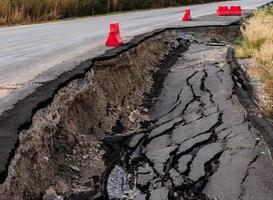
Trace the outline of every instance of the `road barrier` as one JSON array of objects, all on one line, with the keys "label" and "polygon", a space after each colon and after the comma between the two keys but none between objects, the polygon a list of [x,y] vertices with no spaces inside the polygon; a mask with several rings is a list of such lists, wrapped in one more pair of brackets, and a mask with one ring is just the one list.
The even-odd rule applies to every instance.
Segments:
[{"label": "road barrier", "polygon": [[191,16],[191,12],[189,8],[186,8],[184,14],[183,19],[182,17],[182,21],[191,21],[192,20]]},{"label": "road barrier", "polygon": [[241,16],[242,14],[241,10],[241,6],[218,6],[217,11],[216,15],[217,14],[219,16]]},{"label": "road barrier", "polygon": [[217,13],[218,16],[224,16],[228,15],[229,11],[229,10],[228,6],[218,6]]},{"label": "road barrier", "polygon": [[106,44],[106,46],[120,46],[124,43],[123,42],[121,38],[119,27],[119,23],[115,22],[112,22],[110,25],[110,32],[107,39]]},{"label": "road barrier", "polygon": [[242,12],[241,14],[241,6],[231,6],[230,9],[230,15],[234,15],[241,16]]}]

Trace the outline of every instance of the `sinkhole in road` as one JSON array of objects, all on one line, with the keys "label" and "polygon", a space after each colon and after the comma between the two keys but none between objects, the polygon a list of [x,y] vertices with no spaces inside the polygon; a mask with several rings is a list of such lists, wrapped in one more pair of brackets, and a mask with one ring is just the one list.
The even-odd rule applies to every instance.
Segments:
[{"label": "sinkhole in road", "polygon": [[[140,36],[125,49],[108,52],[85,70],[81,77],[72,78],[71,81],[58,90],[49,104],[35,113],[30,127],[21,131],[19,144],[14,157],[10,163],[6,180],[0,187],[1,199],[71,199],[156,199],[243,199],[249,194],[260,197],[250,186],[249,182],[256,183],[260,175],[253,177],[253,165],[263,166],[269,163],[269,157],[262,157],[257,153],[267,148],[261,139],[257,142],[259,134],[247,119],[235,92],[235,85],[240,83],[239,77],[233,77],[229,59],[233,60],[231,50],[227,45],[239,34],[239,24],[230,26],[201,27],[177,29],[169,29]],[[233,191],[232,195],[227,191],[218,188],[228,188]],[[221,177],[231,177],[226,181],[222,181]],[[272,197],[270,192],[263,197]],[[235,175],[231,172],[235,170],[239,172]],[[233,184],[226,185],[230,180]],[[264,166],[264,173],[268,169]],[[259,188],[265,190],[269,188]]]}]

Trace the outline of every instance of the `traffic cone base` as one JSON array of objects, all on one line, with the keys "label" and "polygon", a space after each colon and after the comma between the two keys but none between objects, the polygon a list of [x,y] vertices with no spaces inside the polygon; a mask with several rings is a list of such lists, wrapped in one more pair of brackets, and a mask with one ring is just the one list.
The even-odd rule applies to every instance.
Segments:
[{"label": "traffic cone base", "polygon": [[124,43],[123,42],[120,37],[119,37],[114,33],[109,33],[106,43],[106,46],[120,46]]},{"label": "traffic cone base", "polygon": [[106,44],[106,46],[120,46],[124,43],[123,42],[120,35],[119,24],[116,22],[112,22],[110,25],[110,32],[107,39]]},{"label": "traffic cone base", "polygon": [[192,20],[191,16],[191,12],[189,8],[185,9],[184,17],[183,15],[182,21],[191,21]]}]

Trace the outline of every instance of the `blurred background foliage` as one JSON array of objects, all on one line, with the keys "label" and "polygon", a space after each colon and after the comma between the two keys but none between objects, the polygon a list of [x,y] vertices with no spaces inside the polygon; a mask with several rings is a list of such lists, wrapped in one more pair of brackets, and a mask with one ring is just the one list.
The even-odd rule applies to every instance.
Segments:
[{"label": "blurred background foliage", "polygon": [[86,16],[103,14],[111,12],[129,11],[134,10],[141,9],[160,8],[172,6],[186,5],[188,4],[210,2],[216,0],[0,0],[0,25],[4,25],[45,21],[74,17]]}]

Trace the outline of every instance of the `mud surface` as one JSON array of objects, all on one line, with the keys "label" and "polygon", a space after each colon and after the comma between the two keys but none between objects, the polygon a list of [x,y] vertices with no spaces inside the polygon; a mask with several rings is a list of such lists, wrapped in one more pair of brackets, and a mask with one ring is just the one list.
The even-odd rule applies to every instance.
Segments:
[{"label": "mud surface", "polygon": [[146,133],[137,134],[125,144],[125,154],[121,155],[121,160],[114,165],[108,176],[106,190],[109,199],[149,199],[154,200],[177,199],[197,200],[216,199],[222,200],[257,199],[269,200],[273,198],[273,183],[272,162],[270,152],[261,134],[254,127],[248,119],[244,109],[237,98],[236,87],[244,89],[240,82],[239,77],[232,74],[231,67],[227,62],[229,54],[228,47],[217,44],[202,43],[196,39],[190,46],[188,51],[182,53],[166,78],[161,93],[149,115],[151,119],[150,130]]}]

